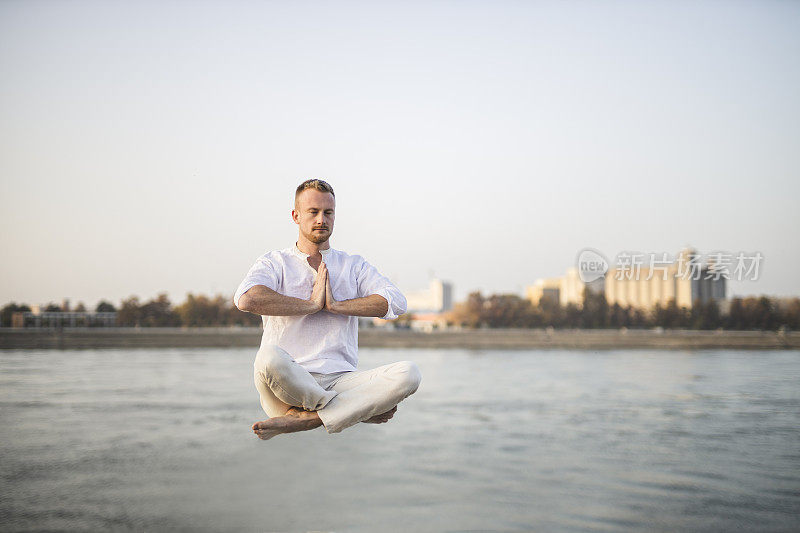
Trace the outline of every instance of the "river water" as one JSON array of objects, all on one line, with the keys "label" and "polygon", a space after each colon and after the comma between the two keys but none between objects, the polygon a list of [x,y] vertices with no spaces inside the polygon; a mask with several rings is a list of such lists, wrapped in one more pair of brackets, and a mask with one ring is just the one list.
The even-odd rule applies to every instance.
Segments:
[{"label": "river water", "polygon": [[380,425],[361,424],[332,436],[322,429],[260,441],[250,432],[250,424],[264,418],[252,380],[253,349],[164,349],[156,350],[0,351],[0,530],[47,530],[405,531],[522,530],[553,531],[800,531],[800,352],[680,351],[500,351],[361,349],[362,369],[398,360],[414,360],[424,373],[420,391],[402,403],[391,423]]}]

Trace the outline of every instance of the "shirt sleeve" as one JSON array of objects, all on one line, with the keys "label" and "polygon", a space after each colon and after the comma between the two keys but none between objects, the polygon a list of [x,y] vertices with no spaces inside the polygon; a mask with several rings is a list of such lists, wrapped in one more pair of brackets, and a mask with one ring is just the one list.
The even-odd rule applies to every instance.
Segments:
[{"label": "shirt sleeve", "polygon": [[240,284],[236,291],[233,299],[236,307],[239,308],[239,300],[241,296],[251,288],[257,285],[262,285],[273,290],[277,291],[279,284],[279,278],[277,270],[270,260],[265,257],[260,257],[251,268],[244,279]]},{"label": "shirt sleeve", "polygon": [[357,279],[357,285],[358,297],[363,297],[375,294],[379,295],[386,299],[388,303],[388,310],[386,315],[381,318],[389,320],[395,319],[406,312],[407,306],[406,298],[390,280],[382,275],[377,269],[366,261],[363,261]]}]

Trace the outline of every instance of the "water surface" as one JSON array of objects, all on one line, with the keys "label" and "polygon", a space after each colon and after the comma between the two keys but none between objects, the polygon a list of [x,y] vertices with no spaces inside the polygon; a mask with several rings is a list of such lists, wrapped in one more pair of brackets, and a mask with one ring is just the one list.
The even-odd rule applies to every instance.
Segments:
[{"label": "water surface", "polygon": [[393,421],[380,426],[361,424],[334,436],[321,429],[260,442],[248,429],[253,422],[264,418],[252,380],[253,349],[162,349],[156,350],[0,351],[0,529],[136,529],[279,531],[431,531],[490,530],[590,531],[666,531],[800,531],[800,352],[497,351],[361,349],[362,369],[408,358],[418,363],[424,376],[420,391],[401,404]]}]

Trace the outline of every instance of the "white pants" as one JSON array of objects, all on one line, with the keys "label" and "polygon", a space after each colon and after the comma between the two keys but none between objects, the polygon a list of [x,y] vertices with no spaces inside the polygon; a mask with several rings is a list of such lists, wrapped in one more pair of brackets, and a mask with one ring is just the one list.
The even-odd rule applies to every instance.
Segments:
[{"label": "white pants", "polygon": [[421,380],[421,374],[416,364],[409,361],[402,361],[363,371],[350,371],[327,374],[310,373],[292,359],[290,355],[278,346],[266,346],[259,349],[254,365],[254,377],[262,408],[269,417],[283,416],[292,405],[310,411],[316,411],[328,433],[336,433],[355,424],[388,411],[417,390]]}]

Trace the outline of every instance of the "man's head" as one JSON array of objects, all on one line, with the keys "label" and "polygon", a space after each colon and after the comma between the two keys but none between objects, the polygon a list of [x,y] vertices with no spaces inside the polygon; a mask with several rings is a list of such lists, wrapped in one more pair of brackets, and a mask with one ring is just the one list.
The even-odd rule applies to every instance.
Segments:
[{"label": "man's head", "polygon": [[335,197],[333,189],[327,182],[317,179],[303,181],[297,188],[295,196],[295,206],[292,212],[292,218],[299,227],[300,236],[313,243],[318,244],[326,242],[330,237],[333,230],[335,214]]}]

